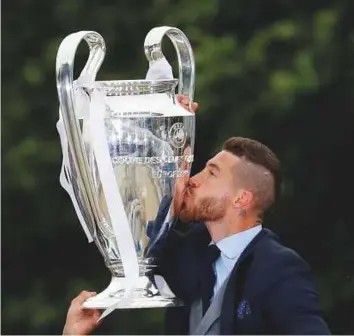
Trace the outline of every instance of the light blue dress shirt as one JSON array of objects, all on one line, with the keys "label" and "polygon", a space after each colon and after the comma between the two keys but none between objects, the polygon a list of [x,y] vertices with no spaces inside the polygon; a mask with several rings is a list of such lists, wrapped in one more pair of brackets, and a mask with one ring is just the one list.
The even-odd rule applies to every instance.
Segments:
[{"label": "light blue dress shirt", "polygon": [[[258,225],[252,228],[232,235],[222,239],[216,243],[217,247],[221,250],[220,256],[213,264],[214,271],[216,274],[216,279],[213,296],[215,295],[229,275],[234,267],[239,257],[249,244],[262,229],[262,225]],[[171,225],[171,206],[170,208],[158,236],[164,231],[166,227]],[[209,244],[215,244],[213,241]]]},{"label": "light blue dress shirt", "polygon": [[[214,296],[220,288],[224,282],[230,274],[236,263],[242,253],[249,244],[262,229],[262,225],[258,225],[252,228],[232,235],[222,239],[216,243],[217,247],[221,250],[220,256],[213,264],[214,271],[216,274],[216,280],[214,288]],[[214,242],[209,243],[214,245]]]}]

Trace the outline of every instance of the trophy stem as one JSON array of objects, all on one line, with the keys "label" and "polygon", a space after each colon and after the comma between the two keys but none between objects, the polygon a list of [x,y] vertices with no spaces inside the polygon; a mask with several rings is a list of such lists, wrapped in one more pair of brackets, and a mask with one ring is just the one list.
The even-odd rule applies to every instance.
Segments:
[{"label": "trophy stem", "polygon": [[[157,267],[151,263],[157,259],[150,258],[139,260],[139,277],[132,291],[129,295],[130,299],[119,305],[118,309],[153,308],[160,308],[174,306],[181,306],[182,302],[178,299],[177,299],[168,286],[165,280],[160,276],[154,274],[154,269]],[[130,279],[124,276],[123,266],[121,262],[117,262],[108,266],[111,271],[112,275],[110,283],[106,289],[95,296],[88,299],[83,305],[84,308],[89,309],[106,309],[119,302],[127,297],[127,289],[131,287]]]},{"label": "trophy stem", "polygon": [[[139,272],[139,276],[143,276],[147,274],[147,273],[151,273],[156,267],[156,258],[138,258]],[[120,259],[118,259],[113,261],[109,261],[106,265],[109,269],[110,270],[113,277],[125,277],[124,268],[123,269],[123,264]]]}]

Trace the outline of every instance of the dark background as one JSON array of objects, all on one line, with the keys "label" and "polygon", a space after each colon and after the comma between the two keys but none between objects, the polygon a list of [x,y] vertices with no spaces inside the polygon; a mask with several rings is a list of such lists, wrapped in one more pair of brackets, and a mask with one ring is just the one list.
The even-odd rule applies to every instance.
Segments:
[{"label": "dark background", "polygon": [[[354,2],[350,0],[187,0],[121,1],[65,0],[18,0],[4,2],[2,20],[2,292],[2,334],[61,334],[70,300],[83,289],[100,291],[107,286],[110,276],[95,245],[88,244],[68,196],[59,184],[61,149],[55,126],[58,118],[58,103],[55,78],[55,58],[60,42],[66,35],[79,30],[94,30],[103,35],[107,46],[107,55],[97,79],[131,79],[144,78],[148,66],[143,53],[143,41],[148,31],[155,26],[164,25],[176,26],[184,31],[192,43],[196,59],[197,79],[195,100],[200,103],[197,122],[196,160],[192,169],[197,172],[209,157],[218,151],[223,141],[233,135],[252,137],[270,146],[282,160],[284,180],[282,196],[274,213],[268,219],[265,225],[276,231],[284,243],[298,251],[311,265],[327,321],[334,334],[354,333],[354,229],[353,216],[354,164]],[[163,310],[141,310],[124,312],[116,311],[107,317],[97,333],[144,334],[162,332]],[[84,45],[79,55],[76,69],[81,70],[87,53]]]}]

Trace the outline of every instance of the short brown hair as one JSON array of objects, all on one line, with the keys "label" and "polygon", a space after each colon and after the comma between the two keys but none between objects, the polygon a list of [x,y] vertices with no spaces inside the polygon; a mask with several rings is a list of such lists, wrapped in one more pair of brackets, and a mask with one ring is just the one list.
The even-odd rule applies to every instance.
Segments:
[{"label": "short brown hair", "polygon": [[279,190],[280,184],[280,162],[274,153],[265,145],[255,140],[241,137],[231,137],[223,144],[223,149],[235,155],[240,158],[244,159],[246,164],[237,168],[237,173],[241,181],[244,185],[252,190],[255,196],[255,204],[260,212],[262,213],[268,209],[274,202]]}]

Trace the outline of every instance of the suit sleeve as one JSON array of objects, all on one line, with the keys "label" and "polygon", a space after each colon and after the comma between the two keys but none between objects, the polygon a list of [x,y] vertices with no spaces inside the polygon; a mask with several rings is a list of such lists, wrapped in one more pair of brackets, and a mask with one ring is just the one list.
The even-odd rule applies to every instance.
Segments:
[{"label": "suit sleeve", "polygon": [[175,229],[178,224],[174,223],[172,227],[160,241],[155,243],[159,245],[160,261],[158,267],[158,272],[164,277],[171,289],[178,297],[182,298],[185,302],[189,302],[192,296],[193,290],[196,280],[193,275],[196,273],[190,271],[195,265],[195,252],[192,245],[189,242],[188,238]]},{"label": "suit sleeve", "polygon": [[286,254],[281,263],[277,265],[278,270],[273,270],[277,272],[281,271],[281,275],[271,286],[266,296],[264,310],[267,317],[267,323],[274,329],[275,333],[286,334],[317,335],[315,334],[326,335],[330,334],[330,330],[324,320],[322,314],[314,284],[311,278],[310,269],[308,265],[298,256],[292,252]]},{"label": "suit sleeve", "polygon": [[177,220],[173,220],[170,225],[166,225],[163,229],[163,222],[164,222],[169,209],[170,201],[162,201],[162,203],[155,221],[149,222],[150,226],[149,230],[150,236],[150,240],[145,252],[145,257],[154,259],[154,263],[158,266],[154,269],[154,273],[162,275],[173,292],[178,296],[182,296],[181,289],[183,290],[181,279],[184,275],[183,268],[183,263],[185,251],[183,247],[183,237],[176,228],[180,226]]},{"label": "suit sleeve", "polygon": [[198,250],[195,240],[199,241],[201,236],[202,238],[207,231],[204,224],[199,223],[189,224],[180,222],[178,219],[173,219],[170,224],[164,228],[162,224],[166,217],[170,203],[166,201],[165,204],[161,205],[160,210],[155,222],[153,224],[155,227],[162,228],[153,238],[146,251],[145,257],[155,259],[156,265],[154,272],[161,275],[166,281],[173,293],[187,303],[191,301],[196,294],[196,289],[198,285],[198,273],[194,271],[198,263]]}]

